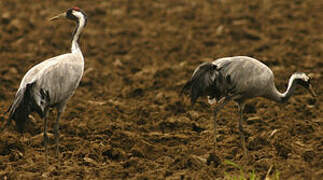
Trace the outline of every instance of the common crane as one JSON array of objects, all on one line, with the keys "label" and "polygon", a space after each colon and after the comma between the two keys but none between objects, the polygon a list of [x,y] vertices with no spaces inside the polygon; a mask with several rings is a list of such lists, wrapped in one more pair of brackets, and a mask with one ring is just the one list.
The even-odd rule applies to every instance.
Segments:
[{"label": "common crane", "polygon": [[49,108],[55,108],[57,111],[56,123],[54,127],[56,146],[56,156],[58,156],[59,151],[58,147],[59,143],[58,130],[59,132],[59,121],[68,100],[71,97],[78,86],[82,77],[84,69],[84,58],[78,43],[80,35],[87,22],[87,16],[79,7],[74,7],[67,10],[67,11],[49,19],[51,21],[63,17],[75,21],[77,25],[72,37],[71,53],[60,55],[46,60],[34,66],[26,73],[21,82],[13,102],[8,110],[9,114],[6,124],[2,127],[1,131],[10,125],[12,119],[14,120],[18,131],[22,133],[24,131],[24,127],[30,113],[37,112],[44,122],[44,131],[43,133],[46,159],[47,162],[47,143],[48,139],[47,132],[47,116]]},{"label": "common crane", "polygon": [[[201,96],[207,96],[209,104],[214,104],[217,100],[219,104],[215,107],[214,114],[214,136],[216,136],[216,116],[219,110],[225,106],[231,99],[238,104],[240,116],[239,121],[239,127],[241,142],[244,151],[244,155],[247,156],[247,151],[242,123],[243,119],[243,113],[246,101],[247,100],[256,97],[263,97],[278,102],[286,102],[293,94],[297,84],[302,86],[309,90],[314,98],[316,95],[311,85],[310,80],[311,78],[304,73],[300,72],[297,72],[291,75],[287,89],[284,93],[280,93],[275,86],[273,73],[269,67],[256,59],[245,56],[236,56],[234,57],[228,57],[217,59],[212,62],[205,62],[199,65],[195,70],[191,78],[184,86],[181,92],[189,91],[192,105],[196,102],[197,98]],[[214,137],[214,142],[216,143],[216,138]]]}]

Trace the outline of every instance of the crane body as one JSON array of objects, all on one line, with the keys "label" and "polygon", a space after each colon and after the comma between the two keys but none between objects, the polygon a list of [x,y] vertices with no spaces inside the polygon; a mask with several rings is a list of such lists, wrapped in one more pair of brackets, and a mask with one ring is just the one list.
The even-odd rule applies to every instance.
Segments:
[{"label": "crane body", "polygon": [[2,127],[1,131],[10,124],[12,119],[14,120],[18,131],[23,133],[25,123],[28,119],[28,115],[33,112],[37,112],[44,121],[44,140],[46,155],[46,162],[47,160],[47,116],[49,108],[55,108],[57,111],[56,123],[54,128],[55,132],[56,148],[56,155],[58,155],[58,139],[59,120],[69,98],[71,97],[78,86],[82,77],[84,69],[84,58],[78,44],[78,40],[82,30],[86,24],[86,15],[82,10],[76,7],[70,9],[66,12],[52,18],[49,20],[54,20],[61,17],[65,17],[74,21],[76,21],[77,25],[73,35],[71,53],[60,55],[46,60],[32,67],[23,77],[12,104],[8,109],[9,115],[6,125]]},{"label": "crane body", "polygon": [[58,103],[62,102],[70,97],[78,86],[83,74],[84,66],[84,60],[82,54],[71,53],[62,55],[46,60],[30,69],[24,77],[20,85],[19,89],[25,87],[27,84],[35,82],[36,83],[33,90],[35,97],[37,105],[44,108],[41,102],[41,89],[48,91],[49,95],[49,102],[47,102],[49,106],[54,106]]},{"label": "crane body", "polygon": [[235,56],[233,57],[228,57],[217,59],[212,62],[207,62],[200,64],[194,71],[192,77],[184,86],[181,93],[189,91],[191,99],[191,103],[194,104],[199,96],[207,96],[210,103],[218,102],[214,112],[214,135],[216,135],[216,118],[218,111],[224,107],[229,101],[233,100],[238,104],[240,115],[239,124],[239,128],[241,139],[241,143],[246,156],[247,154],[247,150],[242,126],[243,112],[245,106],[246,100],[256,97],[263,97],[278,102],[285,102],[290,98],[298,84],[309,90],[314,98],[316,95],[312,88],[309,77],[305,73],[297,72],[293,74],[290,78],[287,89],[284,93],[280,93],[275,86],[273,73],[269,67],[256,59],[245,56]]}]

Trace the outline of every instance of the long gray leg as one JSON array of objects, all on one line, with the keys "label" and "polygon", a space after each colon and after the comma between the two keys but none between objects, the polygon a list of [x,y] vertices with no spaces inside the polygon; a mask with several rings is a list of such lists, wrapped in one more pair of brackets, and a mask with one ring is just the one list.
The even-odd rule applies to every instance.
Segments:
[{"label": "long gray leg", "polygon": [[61,112],[58,112],[56,122],[54,129],[55,133],[56,150],[56,157],[58,157],[59,151],[59,145],[58,147],[59,141],[59,134],[58,136],[59,132],[59,121],[61,114]]},{"label": "long gray leg", "polygon": [[239,129],[241,141],[241,144],[244,152],[244,156],[247,157],[248,157],[248,151],[246,146],[244,132],[243,127],[242,123],[243,125],[243,113],[245,105],[246,104],[239,104],[239,112],[240,116],[239,121]]},{"label": "long gray leg", "polygon": [[57,109],[57,115],[56,122],[54,128],[55,134],[56,150],[56,157],[60,156],[59,155],[59,121],[62,113],[64,109],[65,105],[62,106]]},{"label": "long gray leg", "polygon": [[44,130],[43,134],[44,142],[45,152],[46,166],[48,163],[48,150],[47,145],[48,139],[47,130],[47,126],[48,118],[47,120],[48,110],[44,110],[44,114],[43,118],[44,122]]},{"label": "long gray leg", "polygon": [[224,107],[231,99],[231,97],[224,97],[220,99],[218,103],[219,103],[216,107],[214,111],[214,152],[216,148],[216,142],[217,144],[216,137],[216,127],[217,123],[216,122],[216,118],[218,111]]}]

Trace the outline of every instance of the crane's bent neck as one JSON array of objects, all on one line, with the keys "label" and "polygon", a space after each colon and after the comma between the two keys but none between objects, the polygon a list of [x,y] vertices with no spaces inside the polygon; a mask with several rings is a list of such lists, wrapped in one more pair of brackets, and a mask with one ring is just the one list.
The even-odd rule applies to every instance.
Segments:
[{"label": "crane's bent neck", "polygon": [[81,52],[78,42],[80,36],[83,29],[85,25],[85,19],[83,18],[79,18],[78,22],[77,20],[77,24],[76,28],[73,33],[72,45],[71,49],[72,53],[74,53]]},{"label": "crane's bent neck", "polygon": [[290,77],[289,81],[288,86],[285,92],[284,93],[280,93],[275,86],[274,91],[274,95],[270,98],[273,100],[279,102],[284,102],[288,101],[288,100],[294,93],[296,86],[297,83],[296,83],[294,74]]}]

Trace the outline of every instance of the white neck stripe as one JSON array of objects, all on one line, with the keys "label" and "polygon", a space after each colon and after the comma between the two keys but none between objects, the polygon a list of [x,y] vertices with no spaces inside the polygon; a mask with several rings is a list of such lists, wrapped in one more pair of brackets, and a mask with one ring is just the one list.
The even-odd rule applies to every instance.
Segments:
[{"label": "white neck stripe", "polygon": [[85,24],[85,21],[84,16],[81,12],[75,11],[74,11],[71,13],[79,19],[79,21],[78,25],[77,30],[74,35],[72,42],[72,47],[71,49],[72,53],[77,51],[79,50],[79,46],[77,41],[78,41],[80,34]]}]

